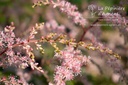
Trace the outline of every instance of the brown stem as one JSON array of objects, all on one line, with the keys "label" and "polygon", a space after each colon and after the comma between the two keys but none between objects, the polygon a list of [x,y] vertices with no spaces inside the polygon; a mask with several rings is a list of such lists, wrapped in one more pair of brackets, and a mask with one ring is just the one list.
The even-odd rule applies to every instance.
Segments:
[{"label": "brown stem", "polygon": [[[11,46],[13,48],[17,46],[23,45],[27,43],[22,42],[22,43],[15,44]],[[29,40],[28,44],[29,43],[33,43],[39,41],[37,40]],[[5,50],[0,53],[0,56],[4,54],[9,48],[6,48]]]},{"label": "brown stem", "polygon": [[[95,24],[101,19],[103,18],[101,17],[100,17],[95,21],[87,28],[82,27],[83,31],[84,31],[81,37],[80,36],[80,40],[78,40],[78,43],[81,41],[83,41],[84,37],[88,30],[90,30],[94,25]],[[76,50],[78,46],[78,44],[77,44],[75,48],[74,49]]]},{"label": "brown stem", "polygon": [[7,47],[3,52],[0,53],[0,56],[5,53],[8,49]]},{"label": "brown stem", "polygon": [[95,21],[87,28],[83,28],[84,31],[79,41],[77,42],[83,41],[84,37],[88,30],[89,30],[94,26],[92,25],[96,24],[99,20],[100,19],[102,18],[100,17]]}]

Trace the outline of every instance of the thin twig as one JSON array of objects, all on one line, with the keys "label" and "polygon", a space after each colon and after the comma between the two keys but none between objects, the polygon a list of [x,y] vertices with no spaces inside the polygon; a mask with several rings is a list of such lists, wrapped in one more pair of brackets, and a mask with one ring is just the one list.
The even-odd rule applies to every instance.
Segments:
[{"label": "thin twig", "polygon": [[84,37],[88,30],[90,30],[94,25],[95,24],[100,21],[98,20],[102,18],[100,17],[95,21],[87,28],[82,28],[84,32],[83,33],[79,41],[77,42],[83,41]]}]

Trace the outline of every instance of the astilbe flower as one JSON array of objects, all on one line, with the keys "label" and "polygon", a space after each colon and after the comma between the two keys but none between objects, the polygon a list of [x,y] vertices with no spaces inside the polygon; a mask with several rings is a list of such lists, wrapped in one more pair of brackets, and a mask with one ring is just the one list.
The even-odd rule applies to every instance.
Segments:
[{"label": "astilbe flower", "polygon": [[[42,68],[37,66],[39,64],[35,62],[34,58],[34,54],[32,53],[32,49],[33,50],[29,44],[30,42],[30,39],[33,39],[35,34],[36,34],[36,31],[33,31],[34,29],[32,31],[30,34],[29,38],[28,39],[24,39],[16,38],[14,33],[13,31],[15,27],[14,28],[13,22],[10,26],[6,26],[4,29],[4,31],[0,31],[0,48],[2,48],[2,51],[0,53],[0,66],[3,67],[12,66],[12,65],[17,67],[20,68],[24,69],[28,67],[30,65],[33,70],[35,69],[43,73],[43,72]],[[25,54],[24,56],[19,52],[15,52],[13,49],[18,46],[19,46],[23,47],[21,49],[25,50]],[[35,42],[36,41],[31,41],[31,42]]]},{"label": "astilbe flower", "polygon": [[62,0],[63,1],[58,0],[58,2],[56,3],[53,2],[53,7],[58,7],[60,10],[61,11],[67,14],[69,18],[70,16],[76,24],[80,24],[80,25],[84,26],[86,23],[85,19],[82,17],[82,13],[81,15],[77,10],[79,9],[74,5],[73,5],[70,3],[66,1]]},{"label": "astilbe flower", "polygon": [[13,64],[11,63],[15,63],[15,64],[19,62],[18,60],[24,61],[23,60],[25,59],[21,59],[17,58],[20,54],[21,53],[16,53],[18,54],[14,53],[13,49],[12,51],[12,46],[17,43],[16,41],[15,34],[14,34],[12,29],[14,28],[10,26],[6,26],[8,27],[5,27],[4,31],[0,31],[0,44],[1,42],[0,47],[4,49],[4,50],[1,54],[5,52],[6,56],[3,57],[2,55],[1,58],[0,56],[1,60],[0,66],[11,65]]},{"label": "astilbe flower", "polygon": [[54,80],[56,84],[57,85],[65,85],[65,82],[69,80],[72,80],[74,77],[75,76],[81,73],[81,69],[82,65],[86,65],[86,64],[89,60],[90,58],[89,57],[87,58],[86,56],[82,55],[80,50],[76,50],[72,47],[70,46],[68,47],[67,47],[63,50],[59,53],[61,54],[56,54],[55,57],[57,57],[61,62],[61,66],[56,66],[55,71]]},{"label": "astilbe flower", "polygon": [[126,17],[123,17],[119,14],[113,14],[109,13],[107,14],[103,14],[102,16],[107,22],[111,22],[116,28],[118,28],[121,33],[122,35],[123,33],[125,40],[125,44],[128,40],[128,29],[127,31],[128,26],[127,23],[128,25],[128,20],[126,19],[124,18]]},{"label": "astilbe flower", "polygon": [[[16,38],[14,33],[13,31],[15,27],[14,28],[13,22],[10,26],[6,26],[4,29],[4,31],[0,31],[0,46],[1,50],[0,55],[0,67],[6,68],[4,67],[14,66],[18,69],[24,69],[30,66],[33,69],[31,70],[36,70],[42,73],[44,73],[44,72],[41,67],[37,67],[38,63],[35,62],[34,58],[34,54],[32,53],[33,49],[29,44],[29,43],[33,43],[37,41],[35,40],[31,40],[34,39],[35,35],[37,32],[36,33],[37,28],[38,28],[43,25],[41,24],[39,24],[34,27],[33,28],[30,33],[30,36],[26,39]],[[21,79],[17,79],[14,77],[10,76],[8,79],[6,78],[1,79],[0,82],[0,83],[4,83],[6,85],[28,85],[26,81],[22,79],[20,80]],[[20,47],[24,52],[22,53],[13,49],[16,49],[14,48],[18,49],[16,47]]]},{"label": "astilbe flower", "polygon": [[9,85],[31,85],[26,83],[27,82],[24,82],[17,78],[13,76],[11,76],[8,78],[3,77],[0,81],[1,83],[0,84],[1,84],[4,85],[2,84]]},{"label": "astilbe flower", "polygon": [[85,26],[86,22],[87,23],[86,19],[83,18],[82,14],[78,12],[78,8],[74,5],[73,6],[70,2],[63,0],[56,0],[58,1],[51,0],[47,0],[43,1],[44,0],[40,1],[34,4],[33,7],[34,7],[38,5],[40,6],[42,4],[46,4],[44,5],[49,4],[51,4],[53,7],[54,8],[58,7],[60,10],[62,12],[66,14],[68,14],[66,15],[70,18],[72,18],[72,19],[76,24],[80,24],[81,26]]},{"label": "astilbe flower", "polygon": [[[16,53],[14,52],[12,46],[13,48],[14,44],[18,44],[19,39],[15,37],[15,35],[13,31],[14,27],[12,26],[8,26],[4,28],[4,31],[0,31],[0,44],[1,42],[0,47],[4,49],[2,49],[0,60],[1,58],[0,66],[4,67],[7,66],[12,65],[12,64],[16,66],[20,66],[18,65],[22,63],[22,62],[26,62],[28,60],[26,56],[20,56],[22,55],[18,52]],[[2,56],[3,53],[4,53],[6,54]]]},{"label": "astilbe flower", "polygon": [[127,20],[119,14],[115,14],[107,13],[109,14],[104,14],[102,15],[104,19],[108,22],[112,22],[114,24],[118,26],[122,26],[122,25],[126,26],[127,24]]},{"label": "astilbe flower", "polygon": [[45,32],[49,32],[48,33],[50,32],[55,33],[53,32],[58,33],[64,33],[65,29],[65,26],[63,25],[58,25],[58,22],[57,24],[56,20],[53,19],[45,23],[43,29],[44,27]]}]

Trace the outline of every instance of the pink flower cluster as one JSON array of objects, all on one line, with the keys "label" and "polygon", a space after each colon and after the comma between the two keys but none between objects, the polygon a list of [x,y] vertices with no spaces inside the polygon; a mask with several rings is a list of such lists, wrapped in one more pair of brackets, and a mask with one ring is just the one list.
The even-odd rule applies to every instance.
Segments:
[{"label": "pink flower cluster", "polygon": [[70,16],[76,24],[81,24],[79,25],[85,26],[86,22],[86,21],[82,16],[82,14],[78,12],[78,8],[74,5],[71,4],[71,3],[64,0],[57,0],[57,2],[54,2],[53,0],[49,0],[51,1],[54,8],[57,7],[61,10],[59,11],[61,11],[67,14],[69,18]]},{"label": "pink flower cluster", "polygon": [[9,47],[15,43],[14,40],[15,42],[15,35],[12,31],[11,28],[13,27],[8,26],[6,27],[5,27],[4,31],[0,31],[0,46],[3,47]]},{"label": "pink flower cluster", "polygon": [[[4,31],[0,31],[0,48],[2,48],[1,54],[0,55],[1,55],[0,60],[1,60],[0,65],[2,67],[4,67],[9,66],[13,64],[13,65],[18,66],[22,63],[24,62],[28,62],[26,61],[28,60],[26,56],[20,56],[22,55],[18,52],[14,52],[13,49],[13,45],[19,43],[20,40],[19,39],[15,37],[15,35],[13,31],[14,27],[12,26],[9,26],[5,27]],[[2,54],[6,53],[5,54],[7,55],[2,56]]]},{"label": "pink flower cluster", "polygon": [[[26,56],[20,56],[22,55],[18,52],[14,52],[13,49],[13,45],[19,43],[20,40],[19,39],[15,37],[15,35],[13,31],[14,27],[12,26],[6,26],[4,29],[4,31],[0,31],[0,48],[2,48],[1,56],[0,59],[1,59],[0,66],[3,67],[9,66],[12,65],[19,66],[21,63],[29,61],[28,60]],[[5,53],[7,55],[2,56],[2,53]]]},{"label": "pink flower cluster", "polygon": [[65,85],[65,82],[69,80],[72,80],[74,77],[75,76],[79,74],[80,74],[82,65],[86,65],[86,64],[89,60],[90,58],[83,55],[82,55],[80,50],[74,50],[74,48],[70,46],[68,47],[66,47],[63,51],[62,50],[60,54],[56,54],[55,56],[61,61],[61,66],[57,66],[55,69],[54,82],[55,80],[56,85]]},{"label": "pink flower cluster", "polygon": [[118,31],[122,32],[120,33],[124,35],[125,43],[128,42],[128,32],[127,34],[128,30],[128,26],[127,23],[128,25],[128,20],[124,17],[123,17],[119,14],[113,14],[109,13],[104,15],[103,14],[103,18],[108,22],[111,22],[113,25],[114,26],[120,30]]},{"label": "pink flower cluster", "polygon": [[[13,33],[14,28],[13,24],[10,26],[5,27],[4,31],[0,31],[0,47],[2,51],[0,53],[0,65],[1,67],[5,67],[14,65],[14,66],[19,68],[24,69],[28,67],[30,65],[33,70],[35,69],[43,73],[43,72],[42,68],[37,66],[39,64],[35,62],[34,58],[30,58],[35,56],[33,55],[32,50],[33,50],[32,48],[29,44],[29,40],[25,39],[24,40],[19,38],[16,38],[14,32]],[[17,46],[22,46],[21,50],[22,48],[25,52],[24,51],[25,56],[22,55],[21,52],[14,51],[13,49],[16,47],[19,47]],[[34,35],[33,33],[32,35]]]},{"label": "pink flower cluster", "polygon": [[13,76],[11,76],[8,78],[3,77],[0,81],[1,83],[0,84],[4,85],[2,84],[4,83],[6,85],[29,85],[23,82],[19,79],[18,79]]},{"label": "pink flower cluster", "polygon": [[103,14],[103,19],[104,17],[106,21],[111,22],[116,25],[119,26],[126,26],[128,22],[126,19],[119,14],[113,14],[109,13],[104,15]]},{"label": "pink flower cluster", "polygon": [[44,30],[47,32],[51,32],[60,33],[64,33],[65,29],[65,26],[63,25],[57,25],[59,24],[55,21],[57,20],[52,19],[54,20],[51,20],[45,23],[44,26]]}]

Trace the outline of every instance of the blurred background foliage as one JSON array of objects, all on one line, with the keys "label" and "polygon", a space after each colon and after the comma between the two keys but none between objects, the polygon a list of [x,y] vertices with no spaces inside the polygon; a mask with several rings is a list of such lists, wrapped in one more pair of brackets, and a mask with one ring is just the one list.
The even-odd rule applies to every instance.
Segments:
[{"label": "blurred background foliage", "polygon": [[[34,23],[44,22],[48,21],[50,16],[51,17],[54,17],[59,24],[65,24],[65,15],[61,14],[63,13],[58,12],[58,10],[52,9],[53,15],[51,16],[50,12],[51,10],[49,6],[44,6],[33,8],[35,9],[32,8],[33,2],[35,2],[38,0],[0,0],[0,30],[3,30],[4,27],[8,25],[12,22],[14,22],[16,27],[15,32],[17,37],[21,37],[24,38],[28,35],[29,31],[28,33],[29,28],[30,28],[36,24]],[[67,82],[67,85],[124,85],[121,83],[122,84],[115,82],[117,81],[113,81],[112,76],[111,68],[108,67],[106,68],[105,69],[106,65],[100,65],[102,69],[102,70],[106,70],[102,73],[97,73],[97,69],[94,69],[89,66],[85,67],[83,67],[82,74],[83,75],[78,75],[74,80],[70,81]],[[45,50],[45,52],[43,55],[37,51],[35,48],[34,52],[36,57],[36,60],[43,69],[48,72],[48,76],[49,74],[51,81],[53,78],[53,76],[55,64],[56,65],[60,63],[56,62],[56,59],[53,59],[54,52],[54,48],[53,48],[48,44],[46,43],[42,44],[42,45]],[[101,6],[122,6],[126,7],[126,10],[120,14],[127,18],[128,14],[128,5],[123,4],[119,3],[124,0],[68,0],[70,2],[78,7],[80,12],[84,13],[88,15],[88,8],[87,10],[88,5],[93,4],[95,4]],[[120,40],[124,40],[121,38],[117,37],[119,34],[117,30],[116,33],[114,28],[113,30],[111,26],[104,26],[100,28],[103,30],[103,35],[102,35],[100,40],[104,43],[106,44],[110,44],[110,42],[115,44],[117,42],[112,41],[112,39],[117,39],[119,38],[119,43],[123,41]],[[28,68],[23,72],[26,73],[31,74],[31,78],[29,81],[29,82],[34,84],[35,85],[48,85],[48,83],[46,79],[43,75],[37,75],[37,73],[32,72],[30,68]],[[119,49],[113,49],[116,51],[121,55],[124,56],[124,60],[122,60],[126,69],[127,69],[128,65],[127,64],[128,60],[126,57],[127,55],[126,55],[127,49],[126,51],[124,46],[126,45],[118,44]],[[0,68],[0,77],[4,76],[13,75],[13,74],[16,75],[15,73],[14,67],[9,67],[11,68]],[[91,52],[87,52],[86,50],[83,51],[83,55],[84,54],[90,55]],[[89,21],[89,23],[91,23],[96,19],[91,19],[87,18]],[[63,45],[59,45],[59,46],[62,50],[64,47]],[[98,58],[97,60],[98,54],[96,58],[95,57],[94,59],[99,62]],[[67,29],[69,27],[70,29],[70,26],[67,25]],[[113,33],[115,34],[115,37],[113,37]],[[122,52],[124,49],[125,51],[126,52]],[[93,70],[92,71],[88,70],[89,69]],[[100,22],[103,23],[107,23],[105,22]],[[111,48],[109,45],[107,46]],[[61,16],[62,18],[62,19],[60,18]],[[109,38],[112,37],[114,38]],[[86,71],[87,68],[87,72]]]}]

